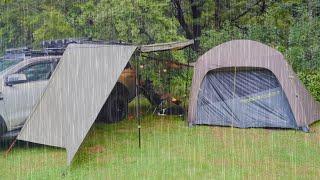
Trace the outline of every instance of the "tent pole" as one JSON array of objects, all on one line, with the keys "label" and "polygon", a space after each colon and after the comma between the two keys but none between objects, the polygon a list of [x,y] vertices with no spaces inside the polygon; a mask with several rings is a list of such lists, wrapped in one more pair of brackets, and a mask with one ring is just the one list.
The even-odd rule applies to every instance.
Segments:
[{"label": "tent pole", "polygon": [[[139,88],[140,83],[139,68],[140,68],[139,61],[139,57],[138,59],[136,55],[135,58],[137,60],[136,65],[136,93],[137,101],[136,112],[136,116],[138,124],[138,136],[139,148],[141,148],[141,120],[139,115],[140,109],[140,97],[139,93],[140,95]],[[140,52],[139,55],[140,57]]]}]

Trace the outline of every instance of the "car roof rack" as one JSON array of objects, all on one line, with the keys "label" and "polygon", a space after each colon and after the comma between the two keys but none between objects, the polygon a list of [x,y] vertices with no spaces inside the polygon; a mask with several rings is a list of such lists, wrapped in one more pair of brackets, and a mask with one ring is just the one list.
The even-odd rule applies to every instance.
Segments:
[{"label": "car roof rack", "polygon": [[94,40],[90,39],[92,38],[65,38],[67,39],[62,39],[52,40],[42,41],[40,45],[41,48],[39,50],[35,50],[29,47],[25,47],[15,48],[6,49],[3,57],[0,57],[0,60],[23,60],[28,59],[33,57],[50,56],[60,56],[62,55],[69,44],[95,44],[116,45],[131,45],[130,43],[126,43],[121,41],[112,40],[114,41]]},{"label": "car roof rack", "polygon": [[60,39],[54,40],[42,41],[41,46],[42,49],[64,49],[70,44],[97,44],[114,45],[132,45],[132,44],[121,41],[113,40],[109,41],[99,40],[94,40],[90,38],[70,38],[66,39]]}]

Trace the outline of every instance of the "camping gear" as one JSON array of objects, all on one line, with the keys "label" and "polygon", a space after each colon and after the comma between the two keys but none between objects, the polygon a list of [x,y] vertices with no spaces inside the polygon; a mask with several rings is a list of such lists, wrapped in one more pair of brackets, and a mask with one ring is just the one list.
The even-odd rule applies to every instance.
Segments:
[{"label": "camping gear", "polygon": [[[174,49],[181,49],[189,46],[193,44],[193,40],[187,40],[189,41],[137,46],[133,45],[118,45],[96,44],[69,44],[64,53],[56,69],[52,75],[48,85],[38,103],[24,125],[17,139],[42,144],[59,147],[66,148],[68,165],[70,164],[85,137],[115,85],[122,71],[125,67],[132,55],[136,52],[136,54],[158,51],[162,51]],[[140,141],[140,120],[138,125],[139,131],[139,143]],[[139,111],[139,102],[136,110]],[[139,121],[139,113],[137,113],[138,119]],[[137,95],[139,90],[137,89]]]},{"label": "camping gear", "polygon": [[185,113],[185,111],[181,106],[177,105],[173,105],[167,108],[161,109],[158,113],[159,116],[172,115],[183,116]]},{"label": "camping gear", "polygon": [[288,128],[300,129],[308,132],[308,125],[319,119],[320,119],[320,104],[313,99],[296,75],[281,53],[270,47],[255,41],[247,40],[234,40],[222,44],[210,50],[200,57],[195,65],[189,104],[188,120],[190,125],[204,124],[209,125],[230,126],[242,128],[259,127]]}]

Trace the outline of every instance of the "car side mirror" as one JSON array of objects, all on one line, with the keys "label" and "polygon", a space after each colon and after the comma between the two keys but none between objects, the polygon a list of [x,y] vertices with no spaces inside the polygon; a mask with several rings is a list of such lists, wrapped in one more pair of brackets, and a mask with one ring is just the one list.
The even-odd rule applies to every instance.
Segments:
[{"label": "car side mirror", "polygon": [[11,74],[7,76],[5,83],[5,85],[10,86],[21,83],[23,83],[27,82],[27,79],[25,74]]}]

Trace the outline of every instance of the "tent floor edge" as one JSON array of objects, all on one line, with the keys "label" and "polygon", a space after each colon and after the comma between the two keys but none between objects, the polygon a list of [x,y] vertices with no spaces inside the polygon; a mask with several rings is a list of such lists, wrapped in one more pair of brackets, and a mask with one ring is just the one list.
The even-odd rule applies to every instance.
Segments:
[{"label": "tent floor edge", "polygon": [[190,123],[188,123],[188,127],[191,128],[195,126],[194,124]]},{"label": "tent floor edge", "polygon": [[301,126],[303,127],[298,127],[298,130],[300,130],[306,133],[309,133],[310,132],[310,128],[307,126]]}]

